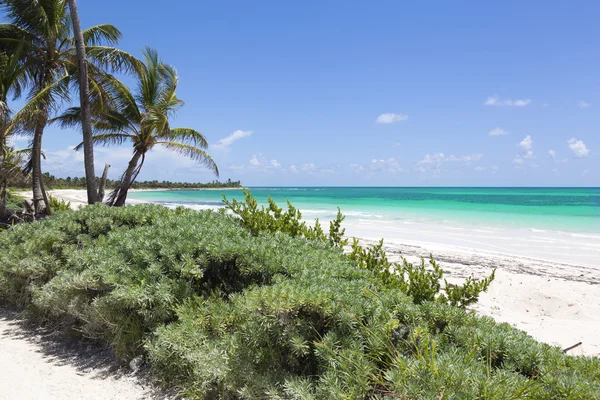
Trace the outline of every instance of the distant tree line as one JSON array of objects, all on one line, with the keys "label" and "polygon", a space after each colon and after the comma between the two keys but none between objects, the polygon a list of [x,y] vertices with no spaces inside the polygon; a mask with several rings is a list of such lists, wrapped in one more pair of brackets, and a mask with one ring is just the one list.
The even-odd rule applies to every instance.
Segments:
[{"label": "distant tree line", "polygon": [[[209,188],[234,188],[241,187],[241,182],[229,179],[223,182],[215,180],[205,183],[158,181],[159,180],[147,181],[135,181],[131,186],[132,189],[184,189]],[[58,178],[48,173],[44,173],[43,178],[46,185],[49,189],[86,189],[86,177],[76,177]],[[22,188],[28,188],[31,184],[30,179],[22,178],[9,182],[9,187]],[[117,188],[121,180],[106,179],[106,187],[112,189]]]}]

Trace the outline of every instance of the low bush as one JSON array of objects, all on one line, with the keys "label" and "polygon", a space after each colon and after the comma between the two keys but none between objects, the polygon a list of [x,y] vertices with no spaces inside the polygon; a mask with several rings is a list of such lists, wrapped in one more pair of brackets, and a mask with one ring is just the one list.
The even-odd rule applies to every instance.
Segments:
[{"label": "low bush", "polygon": [[24,209],[23,208],[23,203],[25,199],[21,196],[9,189],[6,204],[6,209],[15,211]]},{"label": "low bush", "polygon": [[[0,234],[0,299],[6,303],[25,307],[33,317],[72,331],[110,343],[117,354],[125,360],[143,353],[157,379],[180,388],[189,398],[212,399],[340,399],[394,398],[419,399],[591,399],[600,397],[600,362],[595,358],[566,356],[557,348],[537,342],[523,332],[452,306],[452,295],[444,301],[436,301],[440,293],[418,300],[409,291],[385,280],[374,268],[365,268],[358,256],[351,258],[331,240],[310,240],[304,235],[291,236],[277,231],[250,231],[235,217],[209,211],[173,210],[151,205],[117,208],[96,205],[16,227]],[[436,274],[434,266],[426,272]]]},{"label": "low bush", "polygon": [[49,205],[50,203],[50,208],[53,212],[62,211],[69,211],[73,208],[71,208],[71,203],[62,199],[59,199],[52,196],[48,195]]}]

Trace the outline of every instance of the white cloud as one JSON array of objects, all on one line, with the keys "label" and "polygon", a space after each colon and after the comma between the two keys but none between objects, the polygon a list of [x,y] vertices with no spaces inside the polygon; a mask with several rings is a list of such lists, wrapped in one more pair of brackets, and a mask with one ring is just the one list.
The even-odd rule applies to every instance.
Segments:
[{"label": "white cloud", "polygon": [[[72,177],[80,177],[84,176],[84,156],[82,151],[74,151],[74,144],[58,150],[49,150],[43,149],[45,156],[42,160],[42,169],[46,172],[61,177],[71,176]],[[123,172],[132,156],[132,149],[129,147],[97,147],[94,152],[95,158],[95,169],[97,173],[102,171],[105,163],[110,164],[109,176],[112,178],[118,178]],[[159,159],[163,159],[163,154],[148,154],[142,172],[152,168],[152,165]],[[152,153],[156,153],[153,149]],[[174,156],[181,158],[177,155]]]},{"label": "white cloud", "polygon": [[294,165],[290,165],[289,170],[294,173],[298,172],[297,171],[297,167]]},{"label": "white cloud", "polygon": [[520,157],[527,159],[532,158],[533,156],[532,146],[533,142],[532,138],[528,134],[519,144],[520,149],[521,147],[521,153]]},{"label": "white cloud", "polygon": [[531,136],[528,135],[521,141],[519,145],[523,150],[527,151],[532,149],[532,145],[533,141],[532,142]]},{"label": "white cloud", "polygon": [[261,164],[262,163],[260,158],[262,158],[261,154],[257,154],[259,155],[253,155],[253,156],[249,161],[250,165],[256,167],[260,166]]},{"label": "white cloud", "polygon": [[403,171],[397,159],[393,157],[390,157],[386,159],[373,159],[371,163],[367,167],[370,171],[375,172],[387,172],[393,174]]},{"label": "white cloud", "polygon": [[486,171],[486,168],[485,167],[477,166],[475,169],[475,171]]},{"label": "white cloud", "polygon": [[447,156],[443,153],[439,152],[441,153],[426,154],[423,159],[417,162],[417,165],[414,169],[418,172],[425,172],[430,171],[437,172],[441,170],[444,163],[451,162],[460,162],[469,165],[473,162],[479,161],[483,158],[483,154],[478,153],[470,155],[458,156],[453,155]]},{"label": "white cloud", "polygon": [[272,167],[277,168],[278,168],[282,165],[277,161],[278,160],[272,159],[270,163]]},{"label": "white cloud", "polygon": [[316,171],[316,165],[312,163],[307,163],[303,165],[302,170],[308,172],[312,172]]},{"label": "white cloud", "polygon": [[245,169],[244,165],[232,165],[228,166],[228,169],[235,171],[245,170],[243,169]]},{"label": "white cloud", "polygon": [[577,105],[580,108],[585,109],[590,107],[591,105],[592,104],[584,101],[579,101]]},{"label": "white cloud", "polygon": [[500,136],[509,134],[509,132],[501,128],[495,128],[488,133],[490,137],[491,136]]},{"label": "white cloud", "polygon": [[587,156],[590,152],[590,151],[582,140],[578,140],[574,138],[572,138],[568,140],[568,146],[577,158],[583,158]]},{"label": "white cloud", "polygon": [[219,149],[226,149],[234,142],[242,138],[250,136],[252,133],[252,131],[235,130],[232,134],[221,139],[211,146],[212,148]]},{"label": "white cloud", "polygon": [[376,123],[383,124],[389,124],[398,122],[403,121],[408,119],[408,116],[404,114],[387,113],[383,113],[385,114],[382,114],[377,118]]},{"label": "white cloud", "polygon": [[396,142],[392,144],[392,147],[400,147],[401,145],[401,143],[400,142]]},{"label": "white cloud", "polygon": [[553,150],[549,150],[548,152],[548,156],[553,159],[557,158],[556,157],[556,152]]},{"label": "white cloud", "polygon": [[517,155],[513,160],[513,163],[519,165],[523,164],[524,162],[523,158],[521,156]]},{"label": "white cloud", "polygon": [[533,101],[530,99],[518,99],[514,100],[510,99],[501,99],[496,96],[492,96],[487,98],[483,105],[492,106],[510,106],[523,107],[528,105]]}]

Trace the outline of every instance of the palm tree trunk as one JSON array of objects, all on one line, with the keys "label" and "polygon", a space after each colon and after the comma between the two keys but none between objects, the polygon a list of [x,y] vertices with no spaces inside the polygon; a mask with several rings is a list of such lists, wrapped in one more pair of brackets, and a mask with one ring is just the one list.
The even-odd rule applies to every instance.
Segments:
[{"label": "palm tree trunk", "polygon": [[45,120],[39,122],[35,128],[33,140],[31,158],[32,156],[32,184],[33,200],[36,214],[41,213],[44,209],[44,205],[48,215],[51,215],[50,205],[44,188],[41,167],[41,153],[43,132],[46,124]]},{"label": "palm tree trunk", "polygon": [[104,198],[105,191],[105,187],[108,171],[110,167],[110,164],[105,164],[104,170],[100,181],[98,187],[98,202],[102,202]]},{"label": "palm tree trunk", "polygon": [[88,204],[94,204],[97,200],[98,196],[94,166],[94,160],[92,134],[92,127],[90,106],[89,99],[89,88],[87,60],[84,41],[76,3],[76,0],[68,0],[73,27],[79,70],[80,101],[83,137],[84,162],[85,168]]},{"label": "palm tree trunk", "polygon": [[[1,177],[0,190],[0,218],[4,217],[6,213],[6,207],[7,193],[6,189],[7,185],[7,180],[3,173]],[[4,141],[0,143],[0,151],[2,154],[2,159],[0,165],[0,172],[4,171],[6,167],[6,150],[5,148],[6,144]]]},{"label": "palm tree trunk", "polygon": [[133,182],[137,176],[137,173],[134,178],[134,175],[137,169],[139,173],[138,163],[143,154],[137,151],[136,150],[133,157],[130,161],[126,170],[121,179],[119,186],[111,196],[112,200],[109,204],[116,207],[124,206],[127,197],[127,193]]}]

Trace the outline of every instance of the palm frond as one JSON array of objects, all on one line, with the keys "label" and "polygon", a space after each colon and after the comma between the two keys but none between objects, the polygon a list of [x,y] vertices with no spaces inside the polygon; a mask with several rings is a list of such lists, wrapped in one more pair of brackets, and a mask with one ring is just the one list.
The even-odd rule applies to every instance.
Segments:
[{"label": "palm frond", "polygon": [[218,177],[219,175],[219,171],[217,166],[215,162],[209,154],[205,151],[197,147],[188,144],[171,141],[159,141],[154,144],[161,145],[168,149],[191,159],[205,166]]},{"label": "palm frond", "polygon": [[41,90],[32,93],[31,97],[28,101],[12,118],[13,124],[10,130],[14,133],[27,133],[32,131],[36,124],[42,121],[45,123],[48,115],[48,110],[59,108],[61,100],[68,99],[69,93],[69,82],[70,76],[65,76],[46,86]]},{"label": "palm frond", "polygon": [[175,140],[180,141],[185,143],[189,143],[196,147],[204,149],[208,149],[208,142],[203,134],[193,129],[189,128],[173,128],[169,130],[169,131],[157,136],[157,140],[166,140],[171,141]]},{"label": "palm frond", "polygon": [[31,45],[40,45],[42,44],[37,36],[15,24],[9,23],[0,23],[0,49],[7,51],[12,51],[20,46],[27,47]]},{"label": "palm frond", "polygon": [[86,46],[86,53],[89,61],[101,69],[105,70],[112,73],[119,72],[128,73],[134,71],[139,72],[144,70],[144,66],[142,62],[132,55],[122,50],[111,47],[93,45],[95,46]]},{"label": "palm frond", "polygon": [[83,31],[84,42],[88,46],[94,46],[102,44],[109,45],[116,45],[122,36],[122,33],[115,26],[108,24],[100,24],[102,25],[97,25],[84,30]]},{"label": "palm frond", "polygon": [[[92,138],[93,143],[96,145],[108,146],[113,145],[120,145],[131,139],[130,135],[122,133],[108,133],[95,135]],[[74,150],[79,151],[83,146],[83,142],[75,146]]]}]

